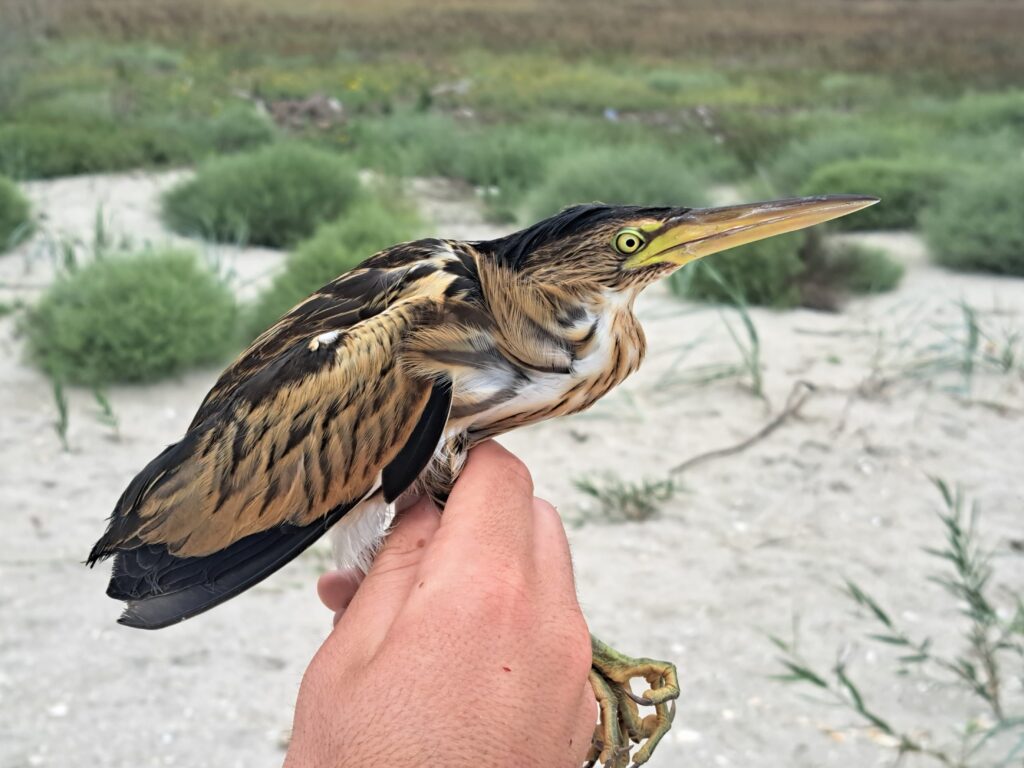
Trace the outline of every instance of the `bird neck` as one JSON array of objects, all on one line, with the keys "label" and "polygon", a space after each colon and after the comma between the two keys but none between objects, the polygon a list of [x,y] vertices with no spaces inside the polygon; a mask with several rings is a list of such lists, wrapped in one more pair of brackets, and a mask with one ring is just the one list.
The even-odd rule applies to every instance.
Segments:
[{"label": "bird neck", "polygon": [[579,281],[541,282],[487,261],[479,269],[482,297],[495,322],[499,347],[508,358],[534,370],[577,375],[582,362],[589,357],[613,355],[616,359],[600,362],[614,369],[601,372],[610,375],[613,387],[638,367],[645,353],[645,337],[632,309],[638,290],[616,291],[597,284]]}]

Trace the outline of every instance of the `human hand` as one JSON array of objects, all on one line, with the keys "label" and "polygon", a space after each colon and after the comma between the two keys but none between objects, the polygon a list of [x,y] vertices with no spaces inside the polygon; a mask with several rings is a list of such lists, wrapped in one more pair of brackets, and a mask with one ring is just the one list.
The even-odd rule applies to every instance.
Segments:
[{"label": "human hand", "polygon": [[326,575],[317,586],[322,599],[336,614],[336,627],[309,665],[300,688],[287,767],[388,765],[397,767],[426,765],[459,768],[502,766],[579,767],[589,749],[598,711],[588,679],[591,661],[590,637],[576,598],[567,540],[559,517],[551,505],[535,497],[527,468],[494,442],[474,448],[441,517],[429,502],[421,501],[403,513],[362,584],[346,571]]}]

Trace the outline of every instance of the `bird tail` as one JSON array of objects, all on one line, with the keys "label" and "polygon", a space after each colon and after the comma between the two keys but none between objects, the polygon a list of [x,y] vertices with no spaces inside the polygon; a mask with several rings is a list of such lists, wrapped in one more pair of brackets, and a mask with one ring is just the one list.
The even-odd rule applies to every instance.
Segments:
[{"label": "bird tail", "polygon": [[221,550],[205,556],[180,557],[170,554],[166,545],[147,545],[116,551],[107,596],[126,602],[126,607],[118,622],[124,625],[144,629],[158,629],[179,622],[208,610],[253,586],[295,558],[328,530],[352,505],[336,507],[326,518],[306,526],[284,525],[248,536]]}]

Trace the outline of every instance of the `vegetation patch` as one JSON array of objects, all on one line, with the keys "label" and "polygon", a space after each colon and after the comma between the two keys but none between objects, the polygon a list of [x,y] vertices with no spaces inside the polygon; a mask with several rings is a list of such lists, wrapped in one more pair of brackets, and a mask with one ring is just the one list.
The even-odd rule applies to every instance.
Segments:
[{"label": "vegetation patch", "polygon": [[998,274],[1024,276],[1024,166],[1008,169],[995,169],[990,173],[974,175],[946,190],[922,214],[922,226],[934,259],[940,264],[958,270],[991,272]]},{"label": "vegetation patch", "polygon": [[414,213],[401,205],[385,205],[374,200],[368,200],[356,206],[337,221],[322,226],[313,237],[300,244],[288,258],[285,268],[249,309],[245,321],[245,331],[248,339],[256,337],[302,300],[341,274],[353,268],[376,252],[395,244],[416,238],[421,225]]},{"label": "vegetation patch", "polygon": [[947,181],[948,171],[926,160],[908,159],[893,160],[862,158],[837,162],[818,169],[801,189],[801,193],[807,195],[838,194],[865,194],[879,197],[881,202],[854,215],[835,220],[834,227],[847,230],[878,230],[911,228],[915,226],[919,213],[934,197]]},{"label": "vegetation patch", "polygon": [[30,207],[28,202],[14,183],[5,177],[0,176],[0,254],[15,245],[26,237],[31,229]]},{"label": "vegetation patch", "polygon": [[148,382],[202,364],[219,362],[230,352],[235,340],[236,307],[232,292],[191,253],[172,249],[101,257],[85,267],[65,274],[45,293],[37,305],[28,312],[24,324],[30,358],[57,381],[94,386],[112,382]]},{"label": "vegetation patch", "polygon": [[194,177],[169,191],[162,202],[165,221],[176,231],[218,241],[244,242],[272,247],[286,247],[312,234],[318,225],[338,216],[356,201],[360,193],[359,180],[351,163],[333,153],[301,144],[280,143],[248,153],[213,160],[202,166]]}]

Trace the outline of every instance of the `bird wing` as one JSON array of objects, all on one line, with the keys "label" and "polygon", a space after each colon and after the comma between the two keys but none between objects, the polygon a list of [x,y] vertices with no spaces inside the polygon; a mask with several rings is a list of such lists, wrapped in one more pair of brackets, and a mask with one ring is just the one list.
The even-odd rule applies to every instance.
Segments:
[{"label": "bird wing", "polygon": [[413,376],[400,363],[400,348],[412,331],[436,321],[439,311],[437,270],[406,267],[386,269],[365,268],[341,277],[308,299],[259,338],[222,376],[203,403],[182,441],[170,446],[139,473],[118,501],[107,531],[90,554],[89,563],[116,554],[108,595],[130,602],[121,623],[154,628],[194,615],[248,588],[296,556],[356,504],[380,487],[390,502],[414,481],[431,457],[443,433],[451,402],[450,382]]}]

